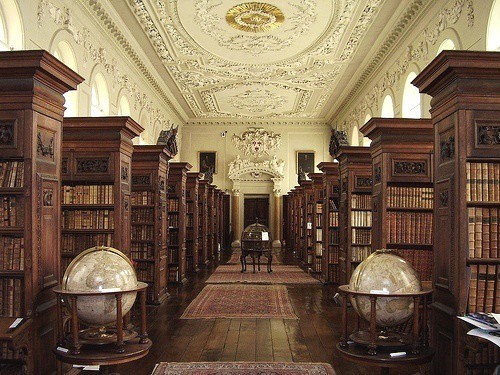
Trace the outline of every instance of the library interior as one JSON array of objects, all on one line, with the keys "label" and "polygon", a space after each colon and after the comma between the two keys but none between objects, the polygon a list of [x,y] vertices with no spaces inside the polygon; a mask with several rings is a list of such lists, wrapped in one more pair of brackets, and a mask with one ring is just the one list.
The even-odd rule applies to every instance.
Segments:
[{"label": "library interior", "polygon": [[0,0],[0,375],[98,374],[151,375],[369,375],[500,375],[500,0]]}]

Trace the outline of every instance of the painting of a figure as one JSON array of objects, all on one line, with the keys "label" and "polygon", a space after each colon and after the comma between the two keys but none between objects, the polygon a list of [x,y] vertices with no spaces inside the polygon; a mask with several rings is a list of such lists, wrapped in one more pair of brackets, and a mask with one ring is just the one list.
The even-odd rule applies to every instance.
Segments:
[{"label": "painting of a figure", "polygon": [[200,151],[199,154],[199,169],[200,173],[205,173],[210,172],[213,174],[217,174],[217,156],[215,151]]},{"label": "painting of a figure", "polygon": [[306,173],[304,174],[314,173],[315,161],[315,155],[314,151],[297,151],[297,157],[296,155],[297,165],[297,169],[296,173],[301,174]]}]

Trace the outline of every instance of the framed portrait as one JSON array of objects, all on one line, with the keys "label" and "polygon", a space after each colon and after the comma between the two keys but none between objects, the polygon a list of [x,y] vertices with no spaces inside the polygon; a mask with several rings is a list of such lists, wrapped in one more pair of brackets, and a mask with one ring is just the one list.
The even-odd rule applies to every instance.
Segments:
[{"label": "framed portrait", "polygon": [[297,151],[296,156],[296,172],[297,174],[301,171],[305,172],[306,174],[310,173],[314,173],[315,163],[315,152],[313,151]]},{"label": "framed portrait", "polygon": [[213,174],[217,174],[217,153],[214,151],[199,151],[198,154],[199,167],[199,171],[200,173],[204,173],[210,170],[210,168],[213,172]]}]

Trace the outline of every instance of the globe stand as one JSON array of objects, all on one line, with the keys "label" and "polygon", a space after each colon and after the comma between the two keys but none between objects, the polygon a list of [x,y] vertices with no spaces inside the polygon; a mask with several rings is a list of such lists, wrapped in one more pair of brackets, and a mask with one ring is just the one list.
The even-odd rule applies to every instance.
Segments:
[{"label": "globe stand", "polygon": [[[428,316],[428,304],[433,290],[425,290],[413,293],[397,294],[384,294],[356,291],[349,289],[349,285],[343,285],[338,288],[342,301],[342,334],[337,349],[346,359],[360,363],[379,366],[385,375],[388,368],[414,364],[421,364],[430,362],[435,351],[429,348],[427,324]],[[377,327],[377,299],[389,297],[394,298],[412,298],[414,309],[413,315],[408,322],[411,327],[411,332],[399,332],[395,329],[390,329],[386,327]],[[348,318],[348,301],[350,297],[364,297],[370,299],[370,316],[368,329],[361,329],[360,316],[356,314],[354,324],[349,325]],[[404,357],[391,357],[391,351],[408,351]],[[348,326],[354,326],[353,332],[349,333]],[[407,328],[404,324],[399,329]]]},{"label": "globe stand", "polygon": [[[57,298],[58,347],[53,350],[58,360],[64,363],[86,365],[99,365],[104,366],[103,371],[105,371],[107,366],[133,361],[143,357],[147,355],[152,344],[148,337],[146,329],[146,291],[148,284],[139,281],[136,287],[126,290],[79,292],[69,291],[60,287],[53,288]],[[116,318],[114,326],[101,328],[90,327],[80,329],[81,326],[85,326],[85,322],[80,321],[78,314],[78,298],[108,295],[114,296],[116,312]],[[140,322],[138,332],[130,323],[130,311],[124,316],[122,312],[122,304],[123,294],[139,293],[140,307]]]}]

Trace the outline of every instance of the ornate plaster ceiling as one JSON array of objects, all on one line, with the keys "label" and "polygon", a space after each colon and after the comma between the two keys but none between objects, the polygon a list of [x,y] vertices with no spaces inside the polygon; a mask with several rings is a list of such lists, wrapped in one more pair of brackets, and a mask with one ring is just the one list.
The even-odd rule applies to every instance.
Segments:
[{"label": "ornate plaster ceiling", "polygon": [[[189,108],[192,118],[218,118],[315,119],[322,118],[334,97],[340,80],[352,74],[357,67],[352,64],[359,46],[376,20],[380,24],[392,16],[394,10],[382,5],[396,0],[269,0],[262,2],[247,2],[240,0],[127,0],[131,12],[156,51],[157,57],[169,74],[170,89],[183,98],[185,107]],[[380,17],[381,8],[385,17]]]}]

